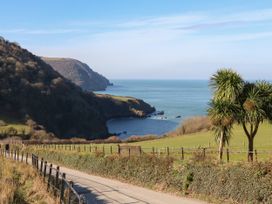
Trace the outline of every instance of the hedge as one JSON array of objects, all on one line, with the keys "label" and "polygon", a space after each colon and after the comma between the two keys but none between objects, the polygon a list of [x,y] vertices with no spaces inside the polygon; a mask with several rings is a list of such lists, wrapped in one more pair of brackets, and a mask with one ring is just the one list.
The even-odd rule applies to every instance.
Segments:
[{"label": "hedge", "polygon": [[203,195],[208,198],[212,198],[221,201],[226,201],[230,203],[272,203],[272,162],[248,164],[249,163],[220,164],[210,161],[200,162],[192,161],[180,164],[178,167],[171,157],[159,157],[148,155],[144,155],[140,157],[120,157],[116,155],[107,156],[99,155],[94,156],[86,153],[78,153],[62,152],[54,150],[36,150],[37,153],[49,161],[84,171],[89,173],[128,181],[140,185],[167,191],[169,190],[185,194],[198,195]]}]

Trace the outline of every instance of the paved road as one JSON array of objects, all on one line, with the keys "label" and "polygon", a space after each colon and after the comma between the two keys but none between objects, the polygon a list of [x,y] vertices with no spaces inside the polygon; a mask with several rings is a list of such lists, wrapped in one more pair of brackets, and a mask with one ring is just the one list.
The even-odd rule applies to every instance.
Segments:
[{"label": "paved road", "polygon": [[[125,183],[115,180],[92,175],[76,170],[64,167],[60,167],[60,171],[66,173],[66,178],[73,181],[75,185],[74,186],[79,195],[84,195],[88,204],[206,204],[208,203],[199,200],[180,197],[160,192],[158,192],[148,189]],[[32,163],[31,162],[31,158],[28,158],[28,164]],[[55,165],[52,167],[56,167]]]},{"label": "paved road", "polygon": [[119,181],[91,175],[76,170],[68,169],[70,168],[61,167],[61,171],[67,173],[67,178],[73,180],[77,186],[76,189],[80,194],[84,194],[87,199],[88,203],[97,204],[113,203],[116,204],[205,204],[206,202],[196,200],[187,198],[180,197],[159,192],[140,187],[125,183]]}]

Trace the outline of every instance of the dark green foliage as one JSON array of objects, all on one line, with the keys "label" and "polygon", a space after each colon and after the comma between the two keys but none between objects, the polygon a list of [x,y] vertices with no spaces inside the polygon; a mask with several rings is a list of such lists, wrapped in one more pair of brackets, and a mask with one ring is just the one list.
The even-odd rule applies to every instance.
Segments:
[{"label": "dark green foliage", "polygon": [[182,188],[182,180],[179,174],[175,173],[173,169],[173,162],[172,158],[160,158],[153,156],[147,155],[140,157],[120,157],[117,155],[113,155],[104,157],[101,153],[97,156],[84,153],[64,153],[57,151],[38,151],[37,153],[41,156],[49,160],[68,166],[94,174],[95,174],[122,179],[133,182],[152,187],[152,186],[156,186],[161,189],[171,188],[175,188],[180,187],[180,191]]},{"label": "dark green foliage", "polygon": [[97,157],[85,153],[77,154],[66,152],[38,150],[37,153],[41,156],[51,161],[91,173],[109,177],[121,179],[142,185],[163,190],[172,190],[187,194],[198,194],[217,199],[221,201],[226,201],[236,203],[272,203],[272,162],[251,164],[240,163],[236,164],[228,164],[224,165],[210,162],[209,161],[201,162],[192,161],[188,163],[183,163],[178,167],[174,167],[172,158],[158,158],[153,156],[145,155],[138,157],[119,157],[116,155],[105,157],[101,154]]},{"label": "dark green foliage", "polygon": [[199,194],[210,195],[219,199],[226,200],[231,200],[235,201],[239,203],[272,203],[272,173],[271,171],[272,163],[262,163],[251,165],[253,164],[239,164],[227,166],[222,165],[208,164],[203,164],[189,164],[186,168],[194,175],[193,180],[190,184],[189,189],[192,192]]},{"label": "dark green foliage", "polygon": [[[116,103],[109,97],[105,98],[97,96],[91,92],[84,92],[82,89],[63,77],[50,66],[38,57],[23,49],[16,44],[0,39],[0,116],[14,116],[14,118],[19,118],[25,121],[32,120],[37,124],[42,127],[48,132],[52,132],[57,136],[63,138],[79,137],[91,139],[108,137],[108,133],[106,125],[106,121],[112,117],[129,116],[138,116],[132,109],[133,105],[138,104],[137,100],[131,104],[127,102],[121,103]],[[155,111],[147,104],[142,101],[142,107],[138,107],[141,111],[149,113]]]},{"label": "dark green foliage", "polygon": [[85,94],[81,89],[64,78],[38,57],[23,49],[15,44],[2,40],[0,43],[0,97],[1,113],[9,115],[14,111],[23,118],[27,119],[29,118],[46,128],[47,131],[52,132],[56,135],[62,137],[73,137],[77,136],[81,137],[94,138],[107,135],[107,129],[105,123],[106,120],[97,108],[97,103],[95,95],[91,93]]}]

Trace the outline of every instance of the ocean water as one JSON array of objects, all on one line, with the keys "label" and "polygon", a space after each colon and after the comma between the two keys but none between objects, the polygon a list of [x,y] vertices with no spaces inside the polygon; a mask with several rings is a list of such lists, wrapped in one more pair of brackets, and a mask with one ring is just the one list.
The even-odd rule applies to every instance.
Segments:
[{"label": "ocean water", "polygon": [[155,134],[162,135],[176,128],[180,123],[184,119],[191,116],[202,115],[206,115],[206,112],[211,95],[211,92],[208,86],[208,81],[200,80],[112,80],[114,86],[108,87],[106,91],[101,91],[98,93],[105,93],[115,95],[135,97],[141,99],[155,107],[157,111],[164,111],[164,116],[156,116],[144,119],[126,118],[122,118],[110,120],[107,124],[110,132],[114,133],[127,132],[123,134],[119,137],[125,138],[132,135],[138,135]]}]

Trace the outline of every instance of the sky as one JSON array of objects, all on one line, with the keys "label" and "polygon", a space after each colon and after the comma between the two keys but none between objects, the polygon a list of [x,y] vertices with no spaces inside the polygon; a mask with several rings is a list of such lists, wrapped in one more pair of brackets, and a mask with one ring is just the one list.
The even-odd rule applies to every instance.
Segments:
[{"label": "sky", "polygon": [[272,80],[272,0],[266,0],[145,0],[48,0],[44,1],[32,0],[0,0],[0,35],[9,40],[16,42],[36,55],[51,57],[65,57],[74,58],[86,63],[93,69],[111,79],[208,79],[218,68],[231,68],[237,71],[246,79]]}]

